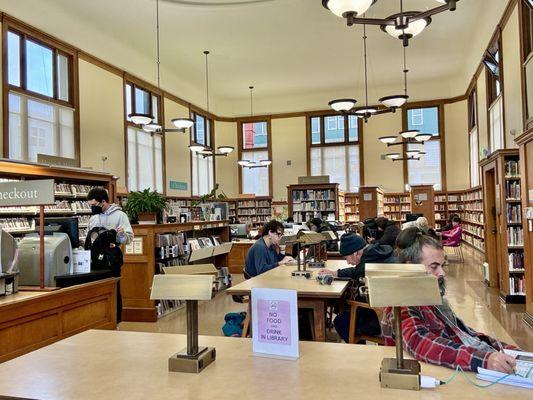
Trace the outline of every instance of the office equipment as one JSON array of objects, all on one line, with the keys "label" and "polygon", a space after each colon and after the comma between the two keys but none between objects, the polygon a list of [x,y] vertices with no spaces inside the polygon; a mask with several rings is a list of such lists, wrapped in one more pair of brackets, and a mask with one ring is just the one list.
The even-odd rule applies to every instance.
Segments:
[{"label": "office equipment", "polygon": [[[52,286],[56,285],[55,278],[58,275],[72,274],[72,250],[67,233],[54,233],[44,237],[44,282],[45,286]],[[40,238],[38,234],[32,234],[23,238],[19,244],[19,262],[20,276],[19,281],[21,285],[39,285],[40,281],[39,276],[39,244]]]},{"label": "office equipment", "polygon": [[18,271],[17,260],[17,244],[13,236],[8,233],[4,229],[0,228],[0,273],[10,273]]},{"label": "office equipment", "polygon": [[[62,232],[67,234],[71,244],[71,248],[75,248],[79,247],[79,226],[77,218],[48,217],[44,219],[44,230],[45,234],[50,234],[56,232]],[[38,232],[40,224],[39,220],[36,220],[36,232]]]},{"label": "office equipment", "polygon": [[230,229],[230,235],[232,239],[235,238],[246,238],[248,233],[247,225],[245,224],[231,224],[229,225]]}]

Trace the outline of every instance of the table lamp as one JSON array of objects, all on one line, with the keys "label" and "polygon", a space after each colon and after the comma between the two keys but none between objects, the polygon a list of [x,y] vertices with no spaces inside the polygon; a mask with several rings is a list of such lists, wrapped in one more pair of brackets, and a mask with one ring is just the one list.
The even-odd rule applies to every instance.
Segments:
[{"label": "table lamp", "polygon": [[403,359],[403,342],[401,317],[400,313],[401,307],[414,306],[441,305],[442,301],[436,276],[426,274],[425,266],[416,264],[366,264],[365,271],[370,306],[374,308],[393,307],[394,317],[394,328],[396,348],[396,358],[383,358],[380,373],[381,388],[390,388],[414,390],[420,390],[420,364],[417,360]]},{"label": "table lamp", "polygon": [[215,348],[205,347],[199,347],[198,342],[198,300],[212,300],[213,275],[189,275],[169,274],[167,275],[155,275],[153,282],[150,299],[155,300],[186,300],[187,326],[187,347],[179,352],[171,356],[168,361],[169,371],[174,372],[180,372],[199,373],[216,359],[216,352]]},{"label": "table lamp", "polygon": [[292,276],[303,276],[310,279],[312,273],[306,270],[306,259],[304,255],[303,261],[300,253],[301,247],[307,247],[315,245],[320,244],[326,240],[324,236],[320,233],[308,231],[299,231],[294,242],[296,244],[298,253],[297,260],[297,270],[292,272]]}]

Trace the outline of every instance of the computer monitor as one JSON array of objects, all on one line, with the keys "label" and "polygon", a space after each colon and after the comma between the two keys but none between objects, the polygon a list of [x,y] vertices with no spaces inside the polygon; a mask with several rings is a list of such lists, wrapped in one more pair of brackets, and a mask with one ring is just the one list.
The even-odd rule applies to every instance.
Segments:
[{"label": "computer monitor", "polygon": [[246,224],[231,224],[229,225],[230,229],[230,234],[232,238],[246,238],[248,233],[247,226]]},{"label": "computer monitor", "polygon": [[[70,239],[71,247],[75,248],[79,247],[79,232],[78,219],[72,217],[68,218],[60,217],[50,217],[44,219],[44,228],[45,234],[51,234],[55,232],[59,232],[66,233]],[[36,220],[36,231],[39,232],[39,220]]]},{"label": "computer monitor", "polygon": [[18,259],[17,243],[13,236],[1,228],[0,229],[0,273],[12,273],[18,271],[18,267],[17,263]]},{"label": "computer monitor", "polygon": [[416,221],[419,217],[423,217],[424,215],[421,213],[410,213],[406,215],[406,222]]}]

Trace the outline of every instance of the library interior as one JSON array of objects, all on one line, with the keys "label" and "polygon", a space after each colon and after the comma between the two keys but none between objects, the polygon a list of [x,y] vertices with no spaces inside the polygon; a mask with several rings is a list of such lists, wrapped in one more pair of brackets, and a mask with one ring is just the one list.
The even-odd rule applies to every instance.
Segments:
[{"label": "library interior", "polygon": [[533,399],[533,0],[3,0],[0,5],[1,122],[0,165],[0,398],[33,399],[227,399],[245,395],[252,399],[354,398],[369,399]]}]

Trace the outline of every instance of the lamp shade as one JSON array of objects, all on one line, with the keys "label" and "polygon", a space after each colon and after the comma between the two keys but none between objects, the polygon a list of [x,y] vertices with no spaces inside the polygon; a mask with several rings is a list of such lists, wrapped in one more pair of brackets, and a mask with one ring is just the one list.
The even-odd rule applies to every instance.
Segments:
[{"label": "lamp shade", "polygon": [[209,147],[205,147],[204,149],[198,152],[198,154],[206,156],[212,156],[213,154],[213,150],[210,148]]},{"label": "lamp shade", "polygon": [[400,155],[399,153],[389,153],[384,155],[386,156],[386,157],[390,159],[397,159],[401,156]]},{"label": "lamp shade", "polygon": [[217,148],[219,152],[223,154],[227,154],[231,153],[234,149],[234,147],[230,146],[220,146]]},{"label": "lamp shade", "polygon": [[419,154],[419,150],[408,150],[405,152],[408,157],[413,157],[418,155]]},{"label": "lamp shade", "polygon": [[263,160],[259,161],[259,163],[260,166],[266,166],[264,167],[271,165],[272,163],[272,161],[270,160]]},{"label": "lamp shade", "polygon": [[147,132],[154,132],[162,130],[162,126],[158,124],[154,123],[151,123],[143,125],[143,130]]},{"label": "lamp shade", "polygon": [[250,162],[249,160],[239,160],[238,163],[238,165],[243,166],[247,166]]},{"label": "lamp shade", "polygon": [[418,130],[408,130],[400,132],[400,134],[402,137],[407,139],[414,138],[420,133]]},{"label": "lamp shade", "polygon": [[418,12],[413,12],[403,12],[403,14],[395,14],[388,17],[387,19],[396,21],[394,25],[381,25],[381,29],[385,32],[392,36],[396,38],[403,39],[405,34],[409,38],[416,36],[422,32],[431,22],[431,18],[429,17],[424,18],[412,21],[409,19],[414,17],[420,13]]},{"label": "lamp shade", "polygon": [[382,143],[389,144],[393,143],[397,140],[397,136],[382,136],[384,137],[379,137],[379,139]]},{"label": "lamp shade", "polygon": [[371,107],[363,107],[365,108],[360,108],[355,111],[355,114],[361,116],[363,116],[369,114],[374,114],[378,111],[377,108]]},{"label": "lamp shade", "polygon": [[346,17],[347,14],[353,13],[357,15],[361,15],[365,13],[376,0],[322,0],[323,6],[328,9],[334,14],[340,17]]},{"label": "lamp shade", "polygon": [[205,148],[205,146],[198,144],[194,143],[194,144],[189,145],[189,149],[193,152],[200,152],[204,150]]},{"label": "lamp shade", "polygon": [[337,99],[329,102],[328,105],[334,110],[338,112],[345,111],[345,112],[351,110],[355,105],[357,101],[354,99]]},{"label": "lamp shade", "polygon": [[179,129],[187,129],[192,127],[194,123],[194,122],[192,119],[188,118],[176,118],[171,120],[175,127]]},{"label": "lamp shade", "polygon": [[147,114],[143,114],[133,113],[132,114],[128,114],[128,116],[133,123],[137,125],[144,125],[148,124],[154,119],[152,115]]},{"label": "lamp shade", "polygon": [[430,139],[431,139],[432,135],[427,133],[420,133],[415,136],[415,139],[420,142],[424,142]]},{"label": "lamp shade", "polygon": [[404,105],[409,97],[410,96],[404,95],[393,95],[389,96],[386,96],[379,99],[380,104],[381,103],[385,106],[389,108],[398,108]]}]

